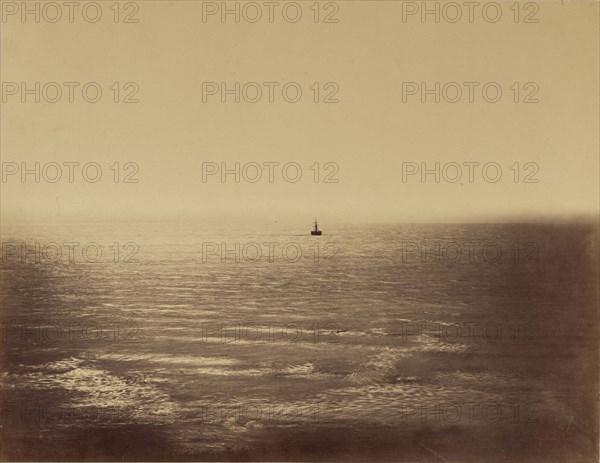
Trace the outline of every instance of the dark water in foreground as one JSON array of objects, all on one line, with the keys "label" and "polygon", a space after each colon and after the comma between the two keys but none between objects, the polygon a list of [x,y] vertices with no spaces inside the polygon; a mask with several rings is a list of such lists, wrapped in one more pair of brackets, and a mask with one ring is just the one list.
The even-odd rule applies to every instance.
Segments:
[{"label": "dark water in foreground", "polygon": [[185,225],[85,225],[3,226],[3,260],[1,276],[2,460],[253,460],[520,461],[597,461],[598,423],[598,260],[592,225],[413,225],[330,228],[319,238],[281,227],[272,231],[212,230]]}]

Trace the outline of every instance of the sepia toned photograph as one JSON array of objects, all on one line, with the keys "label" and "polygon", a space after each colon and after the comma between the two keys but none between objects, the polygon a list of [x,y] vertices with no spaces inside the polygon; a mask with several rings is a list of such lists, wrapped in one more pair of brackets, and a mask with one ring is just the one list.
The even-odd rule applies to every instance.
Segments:
[{"label": "sepia toned photograph", "polygon": [[192,0],[0,1],[0,462],[351,462],[454,463],[590,463],[599,462],[600,158],[600,4],[597,0],[423,1],[383,0],[210,1]]}]

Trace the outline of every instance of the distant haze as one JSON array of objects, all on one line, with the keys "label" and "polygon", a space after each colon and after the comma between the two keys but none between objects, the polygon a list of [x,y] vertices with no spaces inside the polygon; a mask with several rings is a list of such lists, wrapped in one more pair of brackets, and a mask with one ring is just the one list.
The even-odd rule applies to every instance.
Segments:
[{"label": "distant haze", "polygon": [[[338,24],[286,23],[263,24],[202,22],[201,2],[142,2],[138,24],[89,23],[23,24],[12,21],[2,25],[2,82],[99,82],[105,92],[100,103],[20,103],[19,95],[8,97],[1,114],[1,155],[3,163],[98,162],[104,170],[99,183],[86,183],[79,174],[71,185],[65,178],[56,183],[21,183],[16,174],[1,184],[2,220],[145,220],[280,221],[369,222],[439,222],[525,220],[594,215],[598,209],[598,77],[597,4],[590,2],[540,3],[539,24],[515,24],[511,19],[494,24],[484,22],[437,23],[402,22],[400,6],[390,2],[341,2]],[[202,82],[299,82],[304,91],[302,100],[294,104],[283,101],[250,103],[221,103],[217,94],[202,102]],[[504,92],[502,100],[494,104],[483,101],[479,92],[475,103],[421,103],[418,94],[402,102],[402,82],[472,82],[499,82]],[[202,163],[297,162],[304,170],[298,183],[284,182],[279,174],[272,184],[264,178],[256,183],[220,183],[218,174],[202,181]],[[496,184],[482,180],[479,169],[474,183],[464,182],[420,182],[418,173],[403,183],[402,163],[465,163],[499,163],[504,175]],[[139,183],[114,183],[109,167],[115,163],[137,162]],[[137,82],[137,104],[112,103],[111,83]],[[536,104],[514,103],[511,84],[533,82],[539,86]],[[338,183],[315,183],[310,165],[336,162]],[[323,99],[325,82],[336,82],[338,104],[313,103],[312,83],[319,82]],[[536,163],[538,183],[523,183],[524,170],[516,184],[510,165]]]}]

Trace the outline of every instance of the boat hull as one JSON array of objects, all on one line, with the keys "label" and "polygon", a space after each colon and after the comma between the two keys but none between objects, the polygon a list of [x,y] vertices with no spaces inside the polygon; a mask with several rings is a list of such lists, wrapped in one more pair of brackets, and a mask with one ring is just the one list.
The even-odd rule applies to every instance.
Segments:
[{"label": "boat hull", "polygon": [[323,233],[320,231],[311,231],[311,235],[315,236],[319,236]]}]

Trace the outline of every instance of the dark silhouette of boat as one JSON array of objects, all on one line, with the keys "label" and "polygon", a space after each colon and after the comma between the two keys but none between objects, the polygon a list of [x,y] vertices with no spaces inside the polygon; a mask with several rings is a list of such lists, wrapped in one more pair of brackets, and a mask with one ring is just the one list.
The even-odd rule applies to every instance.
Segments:
[{"label": "dark silhouette of boat", "polygon": [[318,225],[316,220],[315,218],[314,226],[314,230],[311,231],[311,235],[316,236],[320,236],[322,233],[323,232],[318,229]]}]

